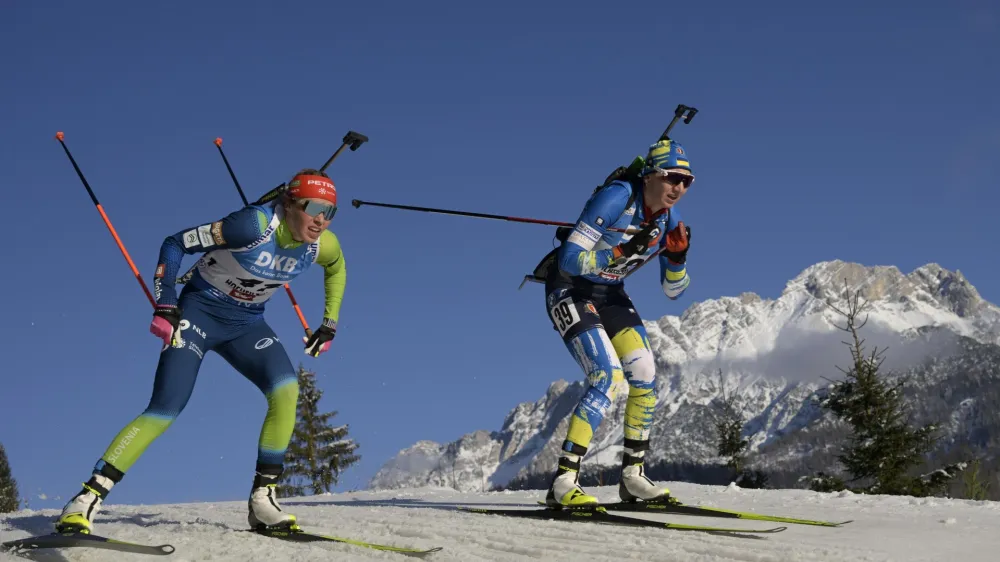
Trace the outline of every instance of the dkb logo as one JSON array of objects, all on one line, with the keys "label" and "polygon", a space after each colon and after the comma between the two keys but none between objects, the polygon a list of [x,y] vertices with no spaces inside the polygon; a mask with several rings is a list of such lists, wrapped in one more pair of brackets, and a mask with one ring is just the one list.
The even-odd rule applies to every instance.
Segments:
[{"label": "dkb logo", "polygon": [[255,262],[255,265],[272,269],[272,270],[283,271],[291,274],[297,265],[297,260],[287,256],[274,256],[268,252],[262,251]]}]

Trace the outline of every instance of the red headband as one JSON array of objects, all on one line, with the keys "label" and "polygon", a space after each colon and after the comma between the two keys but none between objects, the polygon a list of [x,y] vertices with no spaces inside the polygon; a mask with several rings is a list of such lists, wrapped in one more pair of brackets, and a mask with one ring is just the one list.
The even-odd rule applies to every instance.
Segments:
[{"label": "red headband", "polygon": [[336,205],[337,201],[336,189],[332,181],[325,177],[317,175],[296,175],[289,184],[288,194],[294,198],[305,198],[322,199]]}]

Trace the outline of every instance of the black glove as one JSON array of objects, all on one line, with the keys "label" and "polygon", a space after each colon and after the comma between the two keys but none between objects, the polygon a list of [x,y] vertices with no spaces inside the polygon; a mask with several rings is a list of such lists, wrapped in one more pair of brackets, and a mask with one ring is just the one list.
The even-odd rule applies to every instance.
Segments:
[{"label": "black glove", "polygon": [[179,325],[183,311],[178,306],[164,305],[157,305],[154,311],[153,315],[166,319],[175,328]]},{"label": "black glove", "polygon": [[626,242],[615,247],[613,253],[616,261],[624,260],[632,256],[645,254],[649,247],[653,245],[659,238],[661,233],[661,229],[658,222],[654,221],[647,224],[638,232],[633,235],[631,239]]},{"label": "black glove", "polygon": [[305,344],[305,353],[314,357],[318,357],[322,353],[328,350],[330,346],[330,342],[334,339],[336,332],[336,324],[331,325],[324,323],[308,338],[303,338]]}]

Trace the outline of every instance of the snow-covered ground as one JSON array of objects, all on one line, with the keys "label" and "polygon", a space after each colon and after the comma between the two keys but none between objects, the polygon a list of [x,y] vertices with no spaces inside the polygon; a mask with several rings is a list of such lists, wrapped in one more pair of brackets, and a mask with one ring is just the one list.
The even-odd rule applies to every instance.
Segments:
[{"label": "snow-covered ground", "polygon": [[[781,515],[854,522],[837,529],[788,524],[788,530],[756,540],[659,529],[632,529],[582,522],[536,521],[454,512],[454,506],[503,504],[532,508],[543,492],[464,493],[437,488],[355,492],[314,497],[284,499],[283,504],[297,516],[305,529],[366,541],[425,548],[441,546],[445,549],[426,558],[432,561],[572,560],[577,561],[663,560],[716,562],[729,561],[777,562],[782,561],[939,561],[960,562],[1000,560],[1000,503],[930,498],[855,495],[848,493],[821,494],[803,490],[756,490],[677,483],[670,485],[673,494],[689,503]],[[37,560],[119,560],[212,561],[406,560],[402,555],[331,543],[293,544],[234,530],[246,529],[246,502],[161,505],[108,505],[101,515],[95,532],[120,539],[155,544],[171,543],[178,549],[172,556],[154,558],[92,549],[55,550],[31,555]],[[24,511],[0,516],[0,542],[50,531],[56,510]],[[769,527],[772,523],[698,517],[648,515],[648,519],[746,528]],[[616,487],[590,488],[601,500],[616,500]],[[0,553],[1,560],[17,559]]]}]

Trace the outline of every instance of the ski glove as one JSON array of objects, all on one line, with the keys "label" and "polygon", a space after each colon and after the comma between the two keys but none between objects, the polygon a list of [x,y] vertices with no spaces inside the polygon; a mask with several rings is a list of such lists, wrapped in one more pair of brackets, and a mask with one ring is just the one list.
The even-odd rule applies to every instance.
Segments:
[{"label": "ski glove", "polygon": [[686,255],[689,247],[691,236],[691,231],[690,227],[686,227],[681,220],[676,228],[668,233],[666,237],[665,244],[666,248],[664,254],[671,264],[681,265],[686,263]]},{"label": "ski glove", "polygon": [[638,232],[633,235],[628,241],[613,248],[613,257],[616,262],[629,258],[636,255],[644,255],[648,249],[659,239],[661,232],[660,226],[654,221],[647,224]]},{"label": "ski glove", "polygon": [[305,353],[314,357],[318,357],[321,353],[328,351],[335,336],[336,332],[336,322],[331,320],[325,319],[322,325],[309,337],[304,337],[303,340],[305,344]]},{"label": "ski glove", "polygon": [[168,346],[177,346],[181,345],[181,331],[179,327],[181,316],[181,311],[177,306],[171,305],[157,305],[154,312],[154,316],[150,326],[150,332],[163,340],[164,344],[164,349]]}]

